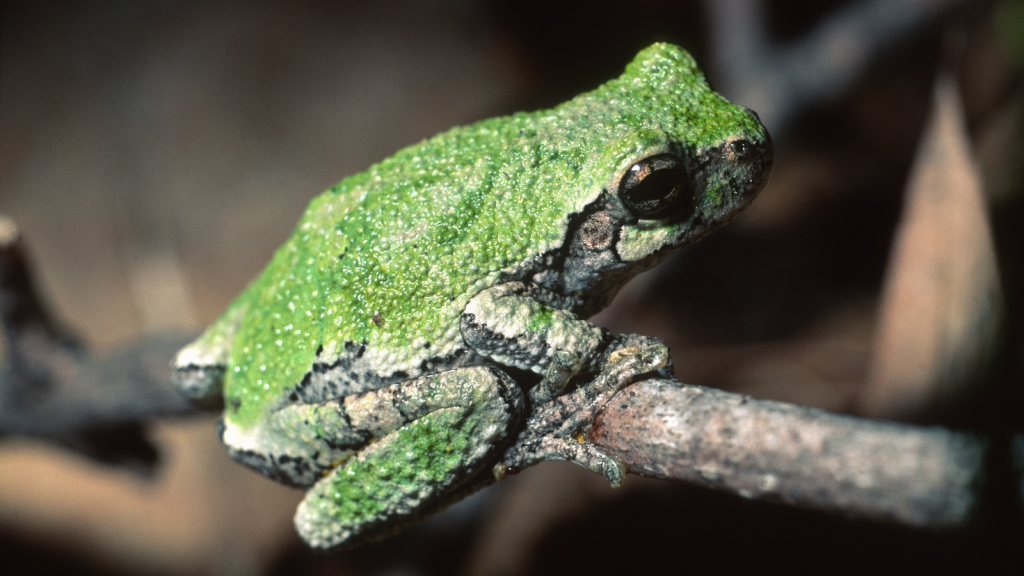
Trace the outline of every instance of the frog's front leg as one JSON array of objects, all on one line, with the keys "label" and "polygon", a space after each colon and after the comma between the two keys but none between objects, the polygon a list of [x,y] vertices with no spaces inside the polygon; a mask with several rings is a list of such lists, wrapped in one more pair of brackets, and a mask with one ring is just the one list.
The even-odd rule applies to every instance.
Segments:
[{"label": "frog's front leg", "polygon": [[610,339],[610,335],[604,330],[555,305],[560,297],[532,284],[520,282],[508,282],[483,290],[469,301],[461,317],[461,330],[464,341],[481,354],[505,365],[542,374],[544,378],[530,390],[531,403],[535,405],[545,403],[563,392],[570,379],[586,368],[592,359],[596,358]]},{"label": "frog's front leg", "polygon": [[[496,472],[500,476],[509,467],[522,468],[543,460],[555,459],[571,461],[603,475],[615,486],[622,482],[623,464],[580,439],[596,414],[615,393],[641,375],[657,372],[662,376],[671,377],[667,347],[657,339],[639,336],[610,336],[607,332],[565,310],[549,304],[558,302],[558,297],[536,286],[520,282],[510,282],[484,290],[470,301],[463,313],[461,327],[464,340],[479,353],[503,364],[543,374],[543,379],[530,391],[531,409],[526,427],[506,453]],[[583,382],[572,393],[560,396],[573,377]]]},{"label": "frog's front leg", "polygon": [[494,469],[495,475],[500,478],[510,470],[522,469],[544,460],[564,460],[576,463],[604,476],[614,486],[620,485],[626,471],[622,462],[602,452],[586,440],[587,432],[597,414],[617,392],[643,375],[649,375],[674,380],[667,347],[658,339],[640,335],[621,335],[615,337],[596,362],[601,370],[591,379],[572,392],[556,398],[550,402],[533,408],[522,431],[506,451],[501,461]]},{"label": "frog's front leg", "polygon": [[525,409],[521,390],[507,374],[491,367],[468,367],[401,383],[354,397],[314,404],[295,404],[281,410],[274,418],[291,422],[290,429],[301,436],[313,430],[318,438],[337,450],[361,441],[365,446],[313,484],[296,512],[295,525],[300,535],[313,547],[328,548],[381,537],[447,503],[452,497],[475,486],[478,473],[494,461]]}]

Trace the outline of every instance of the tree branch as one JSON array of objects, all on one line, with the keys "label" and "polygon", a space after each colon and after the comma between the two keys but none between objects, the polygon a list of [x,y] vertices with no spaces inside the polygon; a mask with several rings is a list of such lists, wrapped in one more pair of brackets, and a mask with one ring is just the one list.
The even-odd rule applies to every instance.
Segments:
[{"label": "tree branch", "polygon": [[618,394],[598,416],[590,433],[591,442],[627,463],[632,473],[657,478],[679,480],[731,492],[744,496],[918,526],[949,527],[967,523],[977,508],[979,481],[983,471],[987,443],[978,437],[937,427],[928,428],[849,417],[780,402],[756,400],[743,395],[656,379],[633,384]]},{"label": "tree branch", "polygon": [[144,473],[151,472],[157,461],[157,452],[145,437],[144,423],[157,416],[189,414],[195,410],[172,386],[169,362],[175,352],[191,338],[181,335],[156,335],[142,339],[119,351],[105,355],[90,355],[74,337],[48,314],[32,281],[29,265],[16,227],[11,220],[0,216],[0,383],[0,437],[7,435],[29,436],[56,443],[102,462],[117,464]]}]

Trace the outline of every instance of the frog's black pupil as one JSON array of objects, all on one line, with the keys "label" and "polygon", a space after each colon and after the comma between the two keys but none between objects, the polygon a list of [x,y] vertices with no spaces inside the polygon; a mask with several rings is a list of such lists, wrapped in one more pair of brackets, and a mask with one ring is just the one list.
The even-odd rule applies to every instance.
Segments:
[{"label": "frog's black pupil", "polygon": [[682,167],[676,166],[668,168],[656,169],[633,186],[629,196],[634,203],[642,203],[660,200],[668,196],[683,177]]},{"label": "frog's black pupil", "polygon": [[748,141],[744,140],[739,140],[731,143],[730,146],[735,154],[741,159],[746,158],[752,149],[752,145]]},{"label": "frog's black pupil", "polygon": [[692,203],[692,194],[684,166],[679,158],[670,154],[662,154],[649,157],[634,164],[624,176],[620,188],[620,197],[625,205],[638,216],[648,218],[663,217],[677,210],[681,203]]}]

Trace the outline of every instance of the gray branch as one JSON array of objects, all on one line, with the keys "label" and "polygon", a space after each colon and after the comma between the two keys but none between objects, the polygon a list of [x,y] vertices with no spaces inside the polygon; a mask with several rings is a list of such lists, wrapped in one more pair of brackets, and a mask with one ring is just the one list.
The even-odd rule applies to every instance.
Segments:
[{"label": "gray branch", "polygon": [[987,442],[978,437],[937,427],[928,428],[856,418],[779,402],[757,400],[741,395],[664,380],[648,380],[633,384],[618,394],[597,418],[589,436],[597,446],[626,462],[632,472],[643,476],[684,481],[749,497],[918,526],[949,527],[966,524],[976,510]]},{"label": "gray branch", "polygon": [[123,466],[142,473],[152,472],[158,453],[145,436],[145,423],[158,416],[188,414],[195,410],[172,386],[169,362],[175,351],[186,343],[190,337],[179,335],[156,335],[139,340],[124,349],[105,355],[91,354],[48,313],[33,283],[28,262],[16,227],[12,221],[0,215],[0,386],[0,436],[26,436],[53,442],[99,461]]}]

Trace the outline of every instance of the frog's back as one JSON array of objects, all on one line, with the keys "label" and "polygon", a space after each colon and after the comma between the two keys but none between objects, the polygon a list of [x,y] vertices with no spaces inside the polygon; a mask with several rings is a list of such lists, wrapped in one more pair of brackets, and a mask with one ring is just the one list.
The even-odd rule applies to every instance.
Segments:
[{"label": "frog's back", "polygon": [[360,370],[338,370],[332,377],[352,380],[356,387],[339,393],[354,393],[461,360],[451,356],[470,353],[461,346],[458,318],[469,299],[479,290],[495,283],[502,273],[517,268],[533,256],[558,247],[563,242],[567,215],[582,209],[591,198],[583,194],[534,194],[547,181],[572,179],[589,159],[536,134],[537,118],[545,112],[494,119],[453,130],[403,150],[366,171],[345,179],[313,200],[290,239],[276,253],[263,273],[238,299],[245,310],[236,334],[226,385],[234,405],[261,405],[302,380],[317,360],[326,372],[336,360],[359,355]]},{"label": "frog's back", "polygon": [[[225,381],[225,394],[237,422],[253,421],[262,410],[290,396],[309,401],[361,392],[399,379],[472,361],[459,332],[459,317],[469,298],[545,253],[563,246],[570,218],[592,203],[625,161],[647,144],[643,138],[661,138],[663,127],[718,96],[706,89],[691,58],[675,46],[657,45],[642,52],[625,75],[552,110],[496,118],[452,130],[405,149],[364,172],[351,176],[313,200],[291,238],[279,249],[260,277],[240,296],[224,316],[239,319]],[[668,107],[664,94],[666,84],[681,95],[680,102]],[[692,74],[699,94],[679,90]],[[636,82],[640,76],[657,86]]]}]

